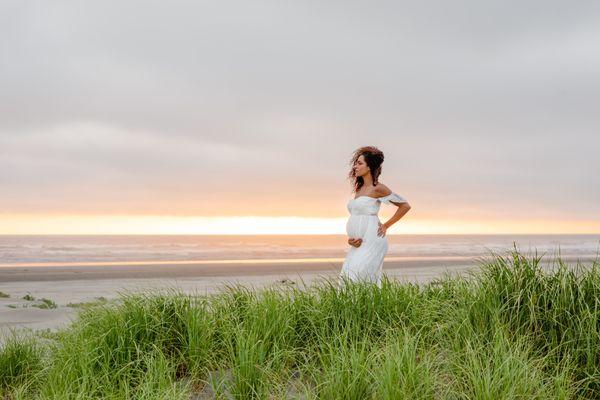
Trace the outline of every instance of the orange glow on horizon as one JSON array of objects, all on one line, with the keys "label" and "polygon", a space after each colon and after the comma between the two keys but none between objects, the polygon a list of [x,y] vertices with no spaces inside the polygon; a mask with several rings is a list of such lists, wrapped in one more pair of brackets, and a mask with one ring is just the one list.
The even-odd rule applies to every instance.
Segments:
[{"label": "orange glow on horizon", "polygon": [[[194,217],[145,215],[51,215],[11,214],[0,216],[0,234],[207,234],[247,234],[251,235],[272,234],[346,234],[345,229],[347,217],[330,218],[241,216],[237,217]],[[434,218],[423,219],[407,218],[398,222],[388,230],[388,234],[593,234],[600,233],[600,221],[529,219],[491,219],[481,220]],[[379,217],[383,221],[387,219]]]}]

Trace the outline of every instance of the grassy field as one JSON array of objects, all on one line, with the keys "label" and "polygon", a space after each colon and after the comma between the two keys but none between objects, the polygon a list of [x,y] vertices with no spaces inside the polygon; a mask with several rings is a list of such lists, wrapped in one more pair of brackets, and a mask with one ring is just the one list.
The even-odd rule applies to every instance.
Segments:
[{"label": "grassy field", "polygon": [[372,284],[347,282],[339,287],[335,281],[322,280],[309,287],[288,286],[255,290],[239,285],[212,296],[196,296],[170,291],[158,293],[123,293],[118,302],[104,302],[83,308],[76,323],[63,331],[10,339],[0,353],[0,393],[8,399],[286,399],[555,399],[600,398],[600,263],[566,266],[559,257],[548,270],[541,269],[542,256],[520,254],[517,249],[501,254],[492,253],[481,261],[481,270],[462,276],[445,276],[423,285],[384,280],[381,290]]}]

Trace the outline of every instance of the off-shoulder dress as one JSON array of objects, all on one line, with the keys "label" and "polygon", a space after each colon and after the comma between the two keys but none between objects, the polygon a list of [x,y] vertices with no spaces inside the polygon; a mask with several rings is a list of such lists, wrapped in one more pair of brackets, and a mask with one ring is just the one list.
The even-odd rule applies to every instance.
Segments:
[{"label": "off-shoulder dress", "polygon": [[345,276],[351,281],[363,280],[375,283],[381,288],[381,277],[384,258],[388,250],[388,244],[387,235],[382,237],[377,235],[380,221],[378,215],[381,203],[388,204],[392,201],[398,203],[404,203],[408,201],[403,197],[393,192],[386,196],[377,198],[368,196],[361,196],[348,200],[347,207],[350,214],[346,224],[346,231],[349,238],[362,238],[362,244],[358,247],[351,246],[348,250],[340,273],[340,283],[344,282],[341,277]]}]

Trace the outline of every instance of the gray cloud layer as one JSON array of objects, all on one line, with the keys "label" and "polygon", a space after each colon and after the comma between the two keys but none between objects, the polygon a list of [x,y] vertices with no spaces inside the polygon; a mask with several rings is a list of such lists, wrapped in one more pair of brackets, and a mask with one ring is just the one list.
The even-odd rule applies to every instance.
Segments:
[{"label": "gray cloud layer", "polygon": [[0,212],[99,212],[212,213],[221,203],[241,214],[259,211],[266,201],[280,200],[277,213],[294,216],[299,205],[312,205],[317,217],[346,215],[338,200],[349,198],[345,177],[348,158],[354,148],[368,144],[379,146],[387,155],[382,181],[409,198],[424,212],[442,211],[448,215],[538,216],[600,220],[600,112],[600,3],[552,1],[366,2],[350,1],[190,2],[128,1],[79,2],[11,1],[0,4]]}]

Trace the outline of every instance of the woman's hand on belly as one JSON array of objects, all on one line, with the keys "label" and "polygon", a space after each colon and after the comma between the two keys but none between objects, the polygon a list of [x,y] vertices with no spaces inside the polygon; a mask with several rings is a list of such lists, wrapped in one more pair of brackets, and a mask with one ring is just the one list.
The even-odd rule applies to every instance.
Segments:
[{"label": "woman's hand on belly", "polygon": [[362,239],[360,238],[349,238],[348,241],[349,244],[355,247],[359,247],[361,245],[362,241]]}]

